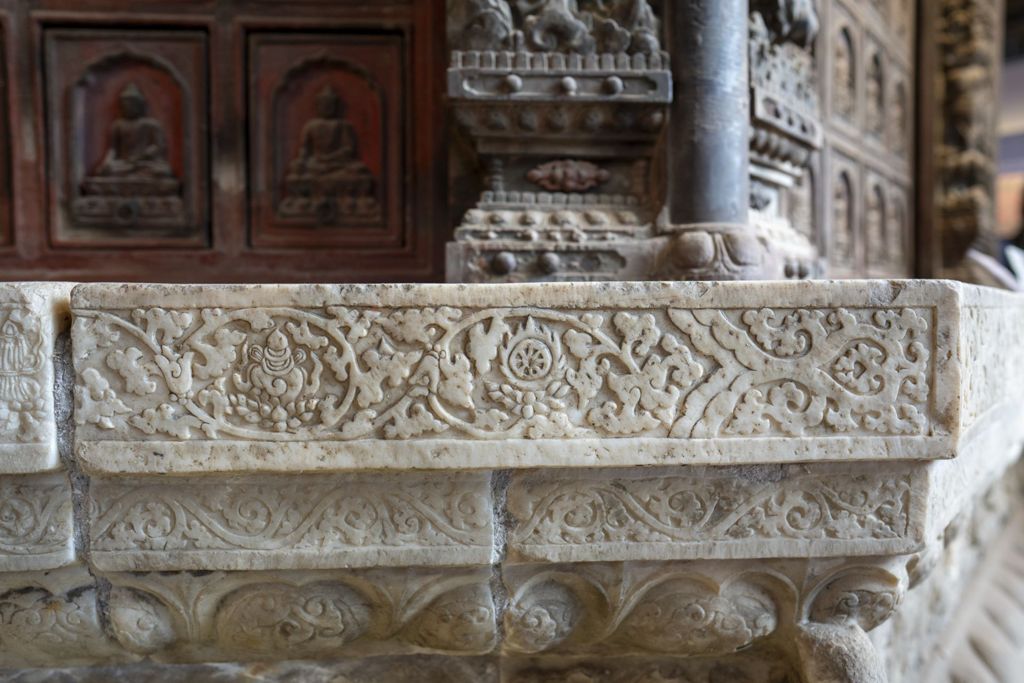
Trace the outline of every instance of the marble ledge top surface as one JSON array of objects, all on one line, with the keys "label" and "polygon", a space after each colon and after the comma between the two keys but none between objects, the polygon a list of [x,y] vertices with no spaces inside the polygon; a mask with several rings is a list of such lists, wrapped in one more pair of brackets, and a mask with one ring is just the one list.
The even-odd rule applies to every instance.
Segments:
[{"label": "marble ledge top surface", "polygon": [[1004,407],[1019,404],[1024,390],[1018,359],[1024,340],[1024,297],[949,281],[845,281],[708,283],[572,283],[517,285],[78,285],[71,294],[77,456],[87,470],[102,474],[408,469],[629,466],[951,458]]}]

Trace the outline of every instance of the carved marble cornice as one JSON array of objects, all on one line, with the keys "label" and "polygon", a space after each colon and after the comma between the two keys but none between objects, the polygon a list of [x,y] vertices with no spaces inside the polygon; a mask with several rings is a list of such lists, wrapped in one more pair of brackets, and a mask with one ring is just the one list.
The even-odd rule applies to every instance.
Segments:
[{"label": "carved marble cornice", "polygon": [[[414,669],[448,680],[648,682],[745,676],[751,680],[872,680],[927,656],[952,608],[934,613],[936,625],[905,656],[892,653],[894,637],[913,625],[929,592],[959,563],[963,538],[996,539],[1014,494],[1004,485],[1024,446],[1023,387],[1013,355],[1024,334],[1024,301],[1018,296],[947,282],[581,284],[504,286],[404,285],[191,286],[91,284],[68,288],[28,285],[41,299],[0,341],[1,391],[20,386],[26,365],[50,382],[51,405],[40,421],[63,471],[0,475],[0,669],[78,667],[71,677],[239,675],[252,660],[274,660],[258,676],[344,675],[348,681],[410,680]],[[41,329],[50,329],[53,353],[32,355]],[[0,441],[14,443],[22,423],[14,419],[0,431]],[[24,297],[21,285],[3,285],[0,300]],[[71,339],[61,333],[61,311],[71,308]]]},{"label": "carved marble cornice", "polygon": [[110,473],[310,469],[390,468],[413,456],[425,467],[617,466],[667,464],[722,464],[721,451],[728,446],[728,463],[785,462],[789,460],[951,458],[968,426],[960,414],[974,400],[955,359],[972,355],[961,327],[965,296],[957,286],[943,283],[879,282],[830,284],[827,302],[809,285],[720,284],[709,291],[706,285],[557,285],[475,290],[457,286],[253,287],[210,289],[207,307],[193,307],[197,290],[186,287],[81,286],[75,291],[76,452],[87,469]]}]

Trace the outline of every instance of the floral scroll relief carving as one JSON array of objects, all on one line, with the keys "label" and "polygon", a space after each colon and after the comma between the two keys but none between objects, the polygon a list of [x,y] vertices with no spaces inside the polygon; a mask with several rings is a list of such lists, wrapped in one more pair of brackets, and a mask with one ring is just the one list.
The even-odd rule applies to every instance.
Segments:
[{"label": "floral scroll relief carving", "polygon": [[63,474],[0,478],[0,563],[7,569],[12,569],[12,564],[32,564],[34,568],[50,568],[54,563],[65,564],[72,558],[72,502],[69,482]]},{"label": "floral scroll relief carving", "polygon": [[826,433],[926,434],[928,426],[927,406],[930,376],[930,313],[907,308],[899,310],[799,310],[785,313],[768,309],[740,313],[740,326],[720,310],[670,311],[670,316],[692,341],[696,350],[714,358],[720,367],[687,398],[683,416],[673,427],[672,436],[709,437],[719,435],[750,436],[772,434],[799,436]]},{"label": "floral scroll relief carving", "polygon": [[176,484],[96,479],[93,483],[90,534],[93,560],[105,568],[188,569],[219,565],[211,550],[238,556],[230,565],[240,564],[247,568],[275,568],[290,555],[303,552],[327,559],[332,553],[353,564],[356,551],[369,551],[374,564],[384,563],[388,550],[398,551],[406,562],[411,551],[435,557],[440,564],[453,555],[437,556],[438,550],[446,547],[452,552],[474,548],[485,558],[489,556],[492,538],[488,477],[474,474],[454,474],[441,477],[300,477],[223,482],[187,479]]},{"label": "floral scroll relief carving", "polygon": [[93,579],[83,567],[73,567],[50,572],[34,572],[29,575],[17,573],[5,576],[0,589],[0,657],[0,667],[53,666],[55,653],[60,653],[60,663],[65,665],[92,662],[111,656],[117,650],[104,634],[99,619],[96,590]]},{"label": "floral scroll relief carving", "polygon": [[362,636],[369,626],[370,608],[363,596],[348,586],[328,583],[318,583],[299,587],[277,584],[254,584],[237,590],[225,597],[216,617],[218,638],[226,647],[257,652],[276,651],[302,652],[312,649],[337,648]]},{"label": "floral scroll relief carving", "polygon": [[758,538],[761,553],[765,543],[795,539],[808,540],[903,539],[910,533],[912,480],[909,472],[883,472],[876,474],[803,475],[781,480],[759,481],[755,477],[697,475],[688,477],[672,475],[644,478],[616,477],[553,481],[549,473],[542,478],[515,481],[509,494],[510,511],[517,520],[510,539],[513,548],[540,545],[556,546],[631,543],[726,542]]},{"label": "floral scroll relief carving", "polygon": [[[280,573],[241,572],[111,574],[114,636],[129,650],[142,653],[172,644],[183,660],[209,661],[211,646],[224,655],[236,656],[241,653],[300,653],[303,657],[420,652],[481,653],[492,650],[497,636],[494,605],[489,582],[489,570],[449,570],[440,575],[408,568],[357,573],[335,571]],[[125,627],[141,617],[145,633]]]},{"label": "floral scroll relief carving", "polygon": [[0,304],[0,440],[18,443],[37,442],[43,440],[43,424],[48,416],[43,384],[39,379],[48,358],[40,317],[25,306]]},{"label": "floral scroll relief carving", "polygon": [[91,434],[120,433],[134,438],[299,440],[402,439],[443,436],[480,439],[666,436],[685,438],[794,436],[848,433],[893,435],[927,433],[931,312],[927,309],[653,310],[585,311],[527,308],[477,310],[442,307],[379,310],[330,306],[322,310],[284,308],[171,310],[154,308],[122,313],[83,310],[76,321],[77,422],[95,427]]},{"label": "floral scroll relief carving", "polygon": [[512,591],[511,601],[505,616],[506,647],[518,652],[538,652],[555,650],[567,652],[603,651],[612,646],[618,652],[670,653],[674,655],[702,655],[730,653],[744,648],[773,632],[778,624],[777,607],[771,595],[755,582],[741,576],[718,578],[695,571],[658,570],[646,572],[627,567],[621,575],[611,565],[599,565],[583,572],[542,569]]}]

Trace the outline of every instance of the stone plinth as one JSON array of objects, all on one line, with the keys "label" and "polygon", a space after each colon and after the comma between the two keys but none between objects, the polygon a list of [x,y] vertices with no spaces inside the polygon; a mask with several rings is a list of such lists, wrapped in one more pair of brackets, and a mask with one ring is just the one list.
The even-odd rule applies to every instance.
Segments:
[{"label": "stone plinth", "polygon": [[[491,681],[911,681],[934,658],[939,681],[979,666],[966,644],[992,610],[960,601],[974,577],[1012,574],[1015,529],[1002,523],[1022,508],[1016,463],[1024,443],[1024,375],[1016,358],[1024,333],[1024,297],[947,282],[869,282],[347,286],[225,286],[79,285],[75,289],[7,284],[0,295],[43,302],[2,329],[0,389],[37,386],[31,398],[5,403],[33,419],[10,418],[0,436],[11,474],[0,476],[0,665],[22,682],[66,674],[74,680],[198,680]],[[59,332],[66,307],[74,316],[70,341]]]}]

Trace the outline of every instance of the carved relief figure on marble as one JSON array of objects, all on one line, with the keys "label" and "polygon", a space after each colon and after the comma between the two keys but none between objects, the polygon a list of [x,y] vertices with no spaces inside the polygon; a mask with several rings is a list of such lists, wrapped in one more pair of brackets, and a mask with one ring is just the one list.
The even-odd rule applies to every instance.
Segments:
[{"label": "carved relief figure on marble", "polygon": [[46,406],[43,394],[44,390],[37,378],[47,359],[47,353],[43,346],[43,336],[39,327],[40,322],[37,316],[23,307],[0,304],[0,433],[13,435],[16,441],[22,442],[39,440],[40,423],[46,418]]}]

